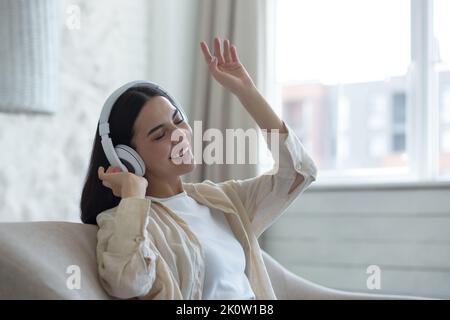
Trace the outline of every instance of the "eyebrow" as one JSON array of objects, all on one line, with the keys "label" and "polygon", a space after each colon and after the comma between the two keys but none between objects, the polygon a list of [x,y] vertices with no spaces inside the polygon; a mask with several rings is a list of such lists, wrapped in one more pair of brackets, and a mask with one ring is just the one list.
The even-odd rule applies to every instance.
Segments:
[{"label": "eyebrow", "polygon": [[[155,131],[164,126],[164,124],[161,124],[157,126],[152,129],[147,133],[147,137]],[[172,116],[172,119],[174,119],[176,115],[179,111],[180,110],[176,109],[175,110]]]}]

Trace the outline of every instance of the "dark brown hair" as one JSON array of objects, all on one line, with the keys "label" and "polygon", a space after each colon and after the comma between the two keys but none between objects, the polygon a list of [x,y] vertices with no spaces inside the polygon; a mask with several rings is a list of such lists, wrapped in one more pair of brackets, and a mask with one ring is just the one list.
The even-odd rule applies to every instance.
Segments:
[{"label": "dark brown hair", "polygon": [[[81,214],[81,222],[88,224],[97,224],[96,219],[97,215],[103,211],[118,205],[121,199],[115,196],[110,189],[104,186],[98,176],[98,169],[101,165],[106,169],[110,165],[102,148],[98,125],[97,126],[88,171],[85,180],[80,202]],[[175,106],[175,102],[167,95],[162,91],[143,84],[136,87],[133,87],[124,92],[116,101],[113,107],[109,118],[110,130],[110,136],[114,146],[120,144],[124,144],[135,149],[131,142],[134,133],[133,128],[134,123],[145,103],[153,97],[158,96],[164,96]]]}]

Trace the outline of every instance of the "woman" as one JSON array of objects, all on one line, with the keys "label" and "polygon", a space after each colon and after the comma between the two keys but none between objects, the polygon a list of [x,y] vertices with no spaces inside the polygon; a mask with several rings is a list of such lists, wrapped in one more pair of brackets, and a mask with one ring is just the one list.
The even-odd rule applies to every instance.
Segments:
[{"label": "woman", "polygon": [[[206,180],[200,183],[183,183],[180,177],[195,168],[192,152],[192,130],[170,97],[144,86],[127,90],[115,101],[109,120],[113,145],[122,144],[130,146],[140,155],[145,165],[145,174],[141,176],[112,167],[104,170],[108,163],[100,143],[98,128],[89,170],[81,199],[82,219],[84,223],[98,224],[97,258],[101,283],[110,295],[121,298],[160,299],[276,299],[261,254],[257,239],[316,178],[316,167],[291,129],[276,115],[257,89],[238,57],[236,48],[225,39],[222,54],[220,38],[214,38],[214,56],[204,41],[199,44],[212,76],[224,87],[236,95],[262,130],[279,130],[278,172],[244,180],[233,180],[217,183]],[[174,163],[174,158],[183,159],[182,163]],[[180,139],[171,139],[175,132]]]}]

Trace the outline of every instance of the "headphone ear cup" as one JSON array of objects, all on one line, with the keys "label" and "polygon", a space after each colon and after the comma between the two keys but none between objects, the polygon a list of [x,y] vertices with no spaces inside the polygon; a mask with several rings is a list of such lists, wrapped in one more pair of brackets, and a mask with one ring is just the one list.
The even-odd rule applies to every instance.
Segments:
[{"label": "headphone ear cup", "polygon": [[145,164],[143,160],[135,150],[127,145],[120,144],[115,146],[115,150],[119,159],[128,170],[128,171],[133,173],[139,176],[144,176],[145,172]]}]

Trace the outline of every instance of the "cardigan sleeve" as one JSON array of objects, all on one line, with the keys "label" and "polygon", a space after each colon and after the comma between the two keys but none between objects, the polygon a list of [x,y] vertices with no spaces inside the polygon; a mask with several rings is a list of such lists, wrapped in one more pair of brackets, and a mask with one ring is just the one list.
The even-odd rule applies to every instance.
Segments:
[{"label": "cardigan sleeve", "polygon": [[97,234],[97,258],[100,281],[106,291],[112,296],[125,299],[135,297],[142,296],[148,293],[152,287],[156,273],[156,255],[154,250],[152,250],[147,230],[148,216],[150,208],[151,200],[131,197],[122,199],[117,207],[117,211],[106,210],[97,216],[97,223],[99,227]]},{"label": "cardigan sleeve", "polygon": [[[229,180],[221,183],[232,187],[239,197],[247,213],[253,230],[258,238],[268,227],[270,227],[275,221],[290,205],[317,177],[317,168],[314,162],[299,139],[288,125],[282,122],[288,133],[279,133],[278,148],[275,148],[272,140],[264,136],[269,149],[271,152],[275,162],[273,169],[256,177],[244,180],[236,179]],[[303,181],[289,193],[289,191],[298,175],[303,175]]]}]

